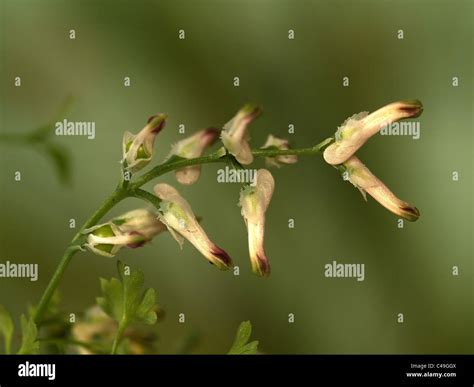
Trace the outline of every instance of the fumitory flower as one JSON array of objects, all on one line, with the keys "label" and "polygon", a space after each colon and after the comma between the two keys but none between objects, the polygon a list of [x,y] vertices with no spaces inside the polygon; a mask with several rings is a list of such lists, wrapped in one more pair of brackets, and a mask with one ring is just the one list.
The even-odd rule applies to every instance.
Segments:
[{"label": "fumitory flower", "polygon": [[249,143],[248,144],[249,139],[248,126],[253,120],[261,114],[261,108],[251,105],[244,105],[231,120],[224,125],[221,137],[223,143],[225,147],[237,160],[240,164],[247,165],[253,162],[253,156]]},{"label": "fumitory flower", "polygon": [[146,209],[138,209],[126,213],[106,223],[94,226],[83,231],[87,236],[86,248],[95,253],[103,256],[112,257],[116,255],[120,249],[124,247],[135,248],[139,247],[152,240],[154,236],[166,230],[165,225],[160,222],[156,214]]},{"label": "fumitory flower", "polygon": [[256,183],[255,186],[247,186],[243,188],[240,194],[240,203],[242,215],[247,226],[248,234],[249,253],[253,272],[261,276],[266,276],[270,274],[270,266],[264,251],[264,237],[265,213],[267,209],[274,191],[274,181],[273,177],[269,171],[261,168],[257,173]]},{"label": "fumitory flower", "polygon": [[[72,334],[75,339],[82,342],[86,342],[92,345],[107,343],[107,347],[109,346],[108,342],[112,342],[117,329],[117,323],[110,317],[97,305],[96,305],[86,310],[84,320],[73,324],[72,330]],[[78,350],[80,354],[93,354],[94,352],[81,346],[78,346]]]},{"label": "fumitory flower", "polygon": [[[72,325],[72,336],[78,341],[91,344],[89,349],[78,345],[77,349],[80,354],[93,354],[98,351],[93,351],[94,347],[100,348],[109,349],[117,332],[118,327],[117,322],[103,311],[98,305],[94,305],[86,310],[84,317],[85,318]],[[155,332],[144,326],[129,326],[125,331],[124,336],[125,340],[122,345],[126,348],[126,353],[137,354],[145,354],[152,351],[156,337]]]},{"label": "fumitory flower", "polygon": [[350,158],[369,138],[375,134],[385,126],[402,119],[418,117],[423,112],[423,107],[420,101],[416,100],[402,101],[392,103],[383,107],[372,113],[364,112],[349,117],[338,129],[335,135],[335,142],[327,147],[324,152],[324,158],[326,162],[332,165],[341,164]]},{"label": "fumitory flower", "polygon": [[125,132],[123,138],[123,158],[122,162],[126,171],[135,172],[146,166],[152,160],[153,146],[156,135],[163,129],[167,115],[160,113],[151,117],[150,117],[146,125],[139,133],[135,135],[129,132]]},{"label": "fumitory flower", "polygon": [[[178,156],[183,158],[190,159],[198,157],[202,155],[206,148],[213,144],[219,136],[220,131],[214,128],[207,128],[199,131],[187,138],[180,141],[172,146],[172,149],[168,158],[169,159],[174,156]],[[197,181],[201,172],[201,165],[193,165],[175,171],[176,179],[182,184],[191,185]]]},{"label": "fumitory flower", "polygon": [[[265,143],[262,147],[262,149],[271,149],[286,150],[290,149],[288,140],[279,138],[269,134]],[[272,157],[266,157],[266,162],[267,166],[274,166],[279,167],[283,164],[292,164],[297,163],[298,159],[296,155],[279,155]]]},{"label": "fumitory flower", "polygon": [[157,196],[161,199],[159,219],[163,222],[181,247],[185,238],[206,258],[220,269],[225,270],[229,269],[232,265],[231,259],[225,251],[213,243],[208,237],[200,225],[193,212],[189,204],[179,193],[176,189],[169,185],[164,183],[155,185],[154,190]]},{"label": "fumitory flower", "polygon": [[346,172],[348,179],[353,185],[359,189],[366,199],[366,192],[370,195],[384,207],[393,213],[401,217],[410,221],[416,221],[420,215],[419,210],[415,207],[399,199],[375,176],[369,170],[356,156],[353,156],[342,165],[342,170]]}]

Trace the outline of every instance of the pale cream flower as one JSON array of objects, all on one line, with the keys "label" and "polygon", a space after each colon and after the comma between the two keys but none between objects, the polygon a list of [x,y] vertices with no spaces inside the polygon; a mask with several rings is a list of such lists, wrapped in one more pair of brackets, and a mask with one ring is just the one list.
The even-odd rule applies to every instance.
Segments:
[{"label": "pale cream flower", "polygon": [[249,253],[253,272],[260,276],[268,276],[270,273],[270,265],[264,250],[264,241],[265,213],[269,205],[274,189],[274,181],[273,177],[269,171],[261,168],[257,173],[256,183],[255,186],[248,186],[243,189],[240,194],[240,201],[241,211],[247,227],[248,235]]},{"label": "pale cream flower", "polygon": [[375,176],[369,170],[356,156],[353,156],[343,164],[343,168],[346,173],[349,180],[353,185],[359,189],[366,199],[366,192],[383,206],[390,211],[400,217],[411,221],[415,221],[419,218],[420,214],[419,210],[410,204],[399,199]]},{"label": "pale cream flower", "polygon": [[[289,142],[288,140],[279,138],[269,134],[265,143],[262,147],[262,149],[273,149],[286,150],[290,149]],[[267,157],[265,158],[267,166],[272,166],[279,167],[283,164],[293,164],[298,161],[298,157],[295,155],[277,155],[279,156]]]},{"label": "pale cream flower", "polygon": [[[215,142],[219,136],[220,131],[214,128],[207,128],[199,131],[189,137],[184,139],[173,145],[170,154],[167,158],[168,160],[175,156],[188,159],[196,158],[201,156],[205,150]],[[175,171],[175,175],[179,183],[187,185],[191,185],[197,181],[201,172],[201,165],[193,165]]]},{"label": "pale cream flower", "polygon": [[225,124],[221,133],[221,139],[225,147],[236,159],[240,164],[247,165],[253,162],[253,156],[249,143],[248,144],[249,139],[248,126],[253,120],[261,114],[261,108],[251,105],[245,105],[229,122]]},{"label": "pale cream flower", "polygon": [[200,225],[187,201],[182,197],[176,189],[169,185],[164,183],[159,183],[154,188],[157,197],[161,199],[159,219],[165,224],[170,232],[180,245],[182,247],[185,238],[211,263],[222,270],[226,270],[232,267],[232,260],[226,252],[211,241]]},{"label": "pale cream flower", "polygon": [[122,162],[126,171],[135,172],[143,168],[151,161],[153,152],[153,146],[156,136],[164,127],[167,116],[161,113],[149,118],[147,124],[139,133],[135,135],[127,131],[124,133],[122,146],[123,148],[123,158]]},{"label": "pale cream flower", "polygon": [[[94,305],[86,310],[84,318],[74,324],[71,331],[73,338],[78,341],[90,344],[92,348],[86,348],[77,344],[77,351],[81,354],[95,354],[94,347],[108,349],[112,346],[113,341],[118,329],[118,323],[104,312],[98,305]],[[121,345],[125,345],[127,349],[127,353],[134,354],[145,354],[150,353],[154,350],[153,346],[156,339],[155,333],[147,327],[131,325],[127,328],[124,334],[124,340]]]},{"label": "pale cream flower", "polygon": [[418,117],[423,112],[423,107],[420,101],[415,100],[409,101],[399,101],[385,106],[370,114],[367,112],[356,114],[347,119],[338,129],[335,135],[335,142],[327,147],[324,152],[324,158],[326,162],[332,165],[336,165],[341,164],[347,160],[371,137],[381,130],[383,127],[401,119]]},{"label": "pale cream flower", "polygon": [[[72,336],[78,341],[88,343],[93,345],[96,342],[107,343],[112,342],[117,330],[117,323],[110,317],[97,305],[87,309],[83,320],[72,325]],[[82,346],[76,346],[80,354],[92,354],[96,353]]]},{"label": "pale cream flower", "polygon": [[83,231],[87,236],[87,241],[85,247],[96,254],[108,257],[114,257],[123,247],[136,248],[141,246],[150,241],[158,234],[166,230],[166,226],[159,220],[157,214],[145,209],[138,209],[126,213],[106,223],[94,226]]}]

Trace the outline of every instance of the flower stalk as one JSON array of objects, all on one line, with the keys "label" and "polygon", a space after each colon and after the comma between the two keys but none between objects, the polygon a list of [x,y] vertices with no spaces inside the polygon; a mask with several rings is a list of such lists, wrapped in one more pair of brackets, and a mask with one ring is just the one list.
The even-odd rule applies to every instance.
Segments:
[{"label": "flower stalk", "polygon": [[[134,197],[147,201],[160,211],[160,220],[165,223],[169,230],[186,238],[210,261],[222,269],[230,268],[231,260],[207,238],[186,201],[170,186],[159,184],[155,190],[156,196],[142,189],[143,185],[160,176],[173,171],[199,171],[201,165],[228,161],[236,159],[242,164],[249,164],[255,157],[278,158],[289,161],[282,156],[311,156],[322,153],[335,142],[338,142],[336,152],[340,160],[339,149],[347,144],[337,136],[328,138],[312,147],[296,149],[289,149],[287,144],[277,144],[266,149],[251,149],[248,143],[249,138],[247,127],[260,113],[260,109],[246,106],[226,125],[221,133],[221,139],[226,147],[204,156],[200,156],[202,150],[212,142],[214,138],[196,136],[199,146],[194,154],[181,154],[182,148],[175,148],[180,154],[167,160],[149,171],[126,182],[122,178],[116,189],[91,216],[74,236],[59,263],[35,311],[34,320],[36,324],[40,325],[48,305],[71,260],[76,253],[83,250],[85,240],[88,236],[83,233],[87,230],[95,230],[98,223],[109,211],[125,198]],[[143,130],[136,135],[126,133],[123,143],[123,169],[132,172],[137,172],[151,161],[155,136],[163,129],[166,115],[161,114],[151,118]],[[254,200],[248,192],[244,195],[244,217],[249,227],[249,246],[253,264],[254,271],[263,276],[269,274],[269,266],[265,256],[266,265],[261,265],[256,258],[263,256],[263,216],[271,195],[263,195],[261,199],[261,211],[256,216],[246,205]],[[375,131],[371,129],[370,135],[364,135],[364,141],[350,137],[351,143],[347,143],[351,151],[360,146]],[[120,325],[111,351],[115,353],[123,335]],[[370,123],[370,128],[379,126],[379,121]],[[193,176],[191,180],[185,178],[185,183],[194,182],[197,177]],[[404,117],[416,115],[413,111],[408,111]],[[350,152],[341,152],[346,161]],[[371,195],[370,187],[362,187]],[[181,229],[181,220],[185,226]]]},{"label": "flower stalk", "polygon": [[[164,163],[153,168],[149,171],[133,180],[130,185],[119,187],[112,193],[83,225],[73,238],[58,264],[58,265],[41,298],[35,313],[34,320],[36,324],[40,324],[43,316],[49,303],[63,276],[65,271],[74,255],[81,250],[79,242],[83,236],[83,230],[91,227],[97,224],[110,210],[127,197],[134,197],[142,199],[153,204],[159,204],[159,198],[145,191],[140,189],[143,185],[152,180],[169,172],[189,166],[225,162],[228,156],[218,151],[205,156],[189,159],[172,160]],[[252,151],[254,157],[272,157],[280,155],[289,155],[310,156],[321,154],[325,147],[332,142],[332,138],[330,138],[312,147],[297,149],[280,150],[274,149],[256,149]]]}]

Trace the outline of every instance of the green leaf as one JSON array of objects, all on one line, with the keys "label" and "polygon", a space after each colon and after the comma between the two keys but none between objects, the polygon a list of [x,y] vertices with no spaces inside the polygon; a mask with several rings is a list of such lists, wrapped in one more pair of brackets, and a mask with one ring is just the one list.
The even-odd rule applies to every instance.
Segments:
[{"label": "green leaf", "polygon": [[112,278],[109,280],[102,278],[101,277],[100,281],[103,297],[97,298],[97,304],[101,307],[104,312],[113,318],[119,322],[123,314],[123,291],[121,282],[117,278]]},{"label": "green leaf", "polygon": [[45,153],[53,163],[59,179],[61,183],[66,184],[70,183],[71,175],[71,163],[69,154],[67,150],[61,146],[51,143],[47,143],[44,147]]},{"label": "green leaf", "polygon": [[234,355],[243,355],[258,354],[258,346],[259,342],[257,341],[248,342],[251,336],[252,328],[250,321],[246,321],[241,323],[239,327],[237,332],[236,337],[232,346],[228,353]]},{"label": "green leaf", "polygon": [[37,329],[36,325],[31,317],[28,320],[23,314],[21,317],[22,341],[21,346],[17,354],[35,354],[39,353],[39,343],[37,340]]},{"label": "green leaf", "polygon": [[143,272],[139,270],[133,270],[118,260],[118,268],[120,279],[112,278],[109,280],[105,279],[101,279],[101,285],[103,297],[97,298],[97,302],[106,313],[122,325],[127,325],[137,323],[143,323],[151,325],[156,322],[157,316],[155,312],[156,296],[154,289],[143,290],[144,280]]},{"label": "green leaf", "polygon": [[0,334],[2,334],[4,338],[5,348],[5,353],[10,355],[11,351],[11,341],[13,334],[14,330],[14,326],[13,321],[10,314],[6,308],[0,305]]}]

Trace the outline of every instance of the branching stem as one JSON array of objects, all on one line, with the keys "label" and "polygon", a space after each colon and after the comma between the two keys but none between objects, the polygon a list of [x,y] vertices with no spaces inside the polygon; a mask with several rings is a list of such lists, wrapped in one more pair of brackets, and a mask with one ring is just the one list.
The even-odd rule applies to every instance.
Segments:
[{"label": "branching stem", "polygon": [[[159,208],[160,199],[140,187],[159,176],[163,175],[169,172],[190,166],[214,163],[227,161],[230,156],[222,149],[205,156],[191,159],[186,159],[170,160],[162,164],[155,167],[146,173],[129,182],[123,180],[123,175],[117,188],[102,204],[84,224],[73,238],[61,259],[42,296],[34,316],[35,323],[39,325],[42,321],[50,301],[62,278],[66,269],[74,255],[81,250],[81,245],[80,241],[84,238],[83,231],[95,225],[117,204],[124,199],[128,197],[135,197],[143,199],[155,206]],[[320,154],[324,148],[332,142],[332,138],[328,138],[322,142],[312,147],[306,148],[282,150],[274,149],[258,149],[251,151],[255,157],[273,157],[283,155],[313,155]],[[120,339],[119,336],[113,346],[116,351]]]}]

